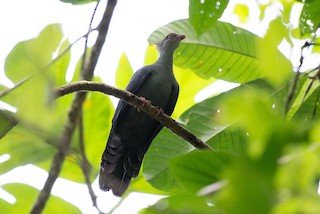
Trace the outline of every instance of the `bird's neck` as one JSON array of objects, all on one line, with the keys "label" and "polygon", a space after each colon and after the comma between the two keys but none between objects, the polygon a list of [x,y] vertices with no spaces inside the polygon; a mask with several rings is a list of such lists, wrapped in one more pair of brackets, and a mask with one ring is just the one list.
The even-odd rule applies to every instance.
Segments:
[{"label": "bird's neck", "polygon": [[157,61],[156,62],[157,65],[164,67],[168,69],[168,71],[172,71],[173,57],[173,51],[167,51],[163,52],[160,52],[160,55]]}]

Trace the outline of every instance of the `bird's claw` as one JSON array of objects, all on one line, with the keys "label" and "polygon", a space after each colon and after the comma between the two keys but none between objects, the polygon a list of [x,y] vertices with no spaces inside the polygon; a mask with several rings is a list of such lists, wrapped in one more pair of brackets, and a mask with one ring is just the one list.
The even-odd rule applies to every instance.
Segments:
[{"label": "bird's claw", "polygon": [[163,109],[158,107],[158,111],[156,115],[157,116],[158,116],[162,113],[164,113]]},{"label": "bird's claw", "polygon": [[[149,105],[151,104],[151,101],[146,99],[145,97],[140,97],[140,101],[142,102],[142,106]],[[137,107],[137,111],[139,112],[142,110],[138,108]]]}]

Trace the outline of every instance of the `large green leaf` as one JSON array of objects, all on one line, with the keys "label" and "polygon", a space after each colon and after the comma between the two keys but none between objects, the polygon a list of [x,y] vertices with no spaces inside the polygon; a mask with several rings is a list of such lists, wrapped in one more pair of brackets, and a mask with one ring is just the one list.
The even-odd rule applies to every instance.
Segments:
[{"label": "large green leaf", "polygon": [[214,151],[219,151],[237,155],[245,153],[246,150],[249,142],[249,138],[247,133],[243,130],[235,123],[235,124],[228,127],[207,141],[208,144],[216,150]]},{"label": "large green leaf", "polygon": [[[191,25],[188,20],[179,20],[168,24],[154,31],[148,39],[150,43],[154,43],[162,39],[170,32],[174,32],[186,35],[186,39],[182,41],[174,55],[174,64],[182,68],[189,68],[198,75],[204,78],[214,77],[220,79],[233,82],[243,83],[263,77],[272,77],[271,80],[276,79],[277,75],[282,75],[278,82],[282,83],[284,78],[288,77],[288,73],[292,72],[291,62],[280,53],[277,48],[278,44],[267,42],[263,39],[248,31],[230,24],[218,21],[214,26],[199,36]],[[269,59],[274,59],[272,64]]]},{"label": "large green leaf", "polygon": [[97,0],[59,0],[65,3],[70,3],[76,5],[84,4],[92,2],[97,2]]},{"label": "large green leaf", "polygon": [[320,2],[317,0],[305,0],[303,3],[304,5],[300,15],[299,25],[301,34],[303,35],[309,33],[316,32],[314,31],[320,27],[320,15],[319,17],[320,9]]},{"label": "large green leaf", "polygon": [[[49,144],[55,143],[55,139],[51,139],[47,134],[40,129],[34,127],[28,126],[23,127],[21,123],[15,127],[5,136],[0,140],[0,154],[10,154],[10,159],[0,164],[0,174],[6,173],[16,167],[21,166],[28,164],[36,164],[50,159],[56,150],[55,146]],[[43,139],[47,138],[47,142]]]},{"label": "large green leaf", "polygon": [[145,156],[143,164],[143,174],[147,181],[153,186],[161,190],[166,191],[176,191],[177,187],[171,173],[168,170],[168,161],[172,158],[186,153],[189,151],[193,150],[193,147],[188,144],[168,130],[169,129],[164,128],[153,141],[148,151]]},{"label": "large green leaf", "polygon": [[260,62],[258,58],[257,49],[256,45],[262,42],[262,39],[246,30],[234,26],[228,23],[218,22],[211,28],[199,36],[197,34],[191,25],[188,20],[178,20],[180,21],[175,21],[158,29],[152,33],[148,40],[149,42],[154,43],[161,40],[170,32],[174,32],[186,35],[186,39],[182,41],[182,42],[176,51],[174,57],[174,64],[180,67],[190,69],[203,78],[213,77],[229,81],[242,83],[262,77],[267,75],[261,71]]},{"label": "large green leaf", "polygon": [[70,63],[71,57],[71,51],[69,51],[65,52],[66,49],[69,48],[70,44],[69,40],[65,40],[61,45],[58,51],[59,57],[59,59],[52,64],[50,66],[47,72],[47,74],[50,78],[49,79],[51,82],[48,84],[52,84],[56,87],[66,84],[66,73]]},{"label": "large green leaf", "polygon": [[[268,91],[268,85],[263,81],[254,81],[254,82],[246,84],[206,100],[193,106],[181,115],[181,117],[177,121],[182,124],[190,131],[198,137],[214,146],[217,145],[219,151],[222,151],[235,154],[241,154],[247,145],[246,132],[242,131],[235,127],[229,129],[230,125],[234,122],[235,118],[231,121],[226,120],[225,102],[235,97],[239,94],[245,94],[245,91],[250,90],[255,90],[260,88]],[[173,158],[189,152],[194,149],[192,146],[175,135],[165,128],[158,135],[154,140],[144,158],[143,173],[147,180],[149,182],[155,187],[167,191],[173,191],[177,189],[174,178],[168,167],[168,161]],[[226,128],[228,132],[221,134]],[[223,140],[232,140],[229,142],[223,142]],[[233,132],[237,135],[232,136]],[[219,138],[214,139],[215,135]]]},{"label": "large green leaf", "polygon": [[196,151],[170,160],[169,167],[175,178],[180,187],[181,187],[186,191],[192,193],[197,193],[200,189],[205,187],[218,181],[223,178],[223,173],[225,168],[229,166],[231,161],[233,157],[229,154],[212,151]]},{"label": "large green leaf", "polygon": [[57,48],[61,41],[63,35],[62,34],[61,26],[57,24],[48,25],[44,30],[43,29],[37,38],[32,39],[18,43],[8,55],[5,61],[5,73],[9,79],[15,83],[34,73],[39,71],[43,71],[44,67],[52,60],[53,53]]},{"label": "large green leaf", "polygon": [[[191,145],[181,139],[168,130],[164,128],[154,140],[144,158],[143,173],[147,180],[154,186],[162,190],[169,191],[175,188],[175,182],[171,173],[168,169],[168,161],[172,158],[189,152],[194,149]],[[230,93],[224,93],[218,96],[206,100],[193,106],[184,113],[181,116],[178,121],[186,127],[190,131],[198,137],[205,141],[209,140],[229,126],[229,123],[220,121],[223,114],[223,101],[226,97],[231,96]],[[236,88],[231,91],[237,91],[240,87]]]},{"label": "large green leaf", "polygon": [[[0,200],[1,213],[27,213],[31,210],[33,205],[37,198],[39,191],[27,185],[18,183],[12,184],[6,184],[2,186],[3,189],[11,194],[15,197],[16,201],[13,205],[1,199]],[[76,214],[81,212],[79,209],[67,202],[62,199],[55,196],[50,196],[50,198],[44,209],[43,214],[51,214],[53,213],[58,214],[71,213]]]},{"label": "large green leaf", "polygon": [[200,34],[206,31],[213,26],[216,22],[221,16],[228,4],[229,0],[189,0],[189,18],[190,22],[198,34]]},{"label": "large green leaf", "polygon": [[181,194],[183,195],[175,195],[170,197],[164,198],[160,200],[154,205],[144,209],[139,212],[141,214],[166,214],[170,213],[179,214],[193,213],[210,214],[215,213],[216,210],[213,204],[207,199],[203,197],[199,197],[194,195]]}]

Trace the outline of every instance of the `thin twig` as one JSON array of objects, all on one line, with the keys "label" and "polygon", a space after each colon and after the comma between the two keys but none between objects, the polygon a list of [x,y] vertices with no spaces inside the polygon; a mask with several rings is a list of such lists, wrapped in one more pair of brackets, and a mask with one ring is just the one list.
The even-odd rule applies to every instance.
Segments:
[{"label": "thin twig", "polygon": [[83,122],[83,113],[81,109],[81,112],[79,120],[79,152],[81,157],[80,162],[79,164],[85,179],[86,184],[88,189],[89,194],[91,198],[93,206],[98,210],[98,212],[102,214],[103,213],[99,208],[97,204],[97,197],[95,194],[91,185],[90,177],[91,171],[91,166],[86,156],[85,149],[84,135]]},{"label": "thin twig", "polygon": [[[77,93],[74,98],[69,111],[67,120],[64,126],[64,129],[61,138],[59,142],[59,146],[60,150],[54,155],[48,177],[42,190],[39,195],[35,204],[31,211],[31,214],[41,214],[49,197],[53,186],[60,173],[65,157],[68,153],[70,149],[72,135],[75,129],[77,121],[79,117],[81,107],[86,97],[86,93]],[[102,19],[97,29],[98,31],[98,36],[96,41],[92,49],[91,54],[89,60],[85,65],[82,71],[82,79],[88,80],[92,79],[94,70],[102,49],[112,16],[117,0],[109,0],[107,5]]]},{"label": "thin twig", "polygon": [[79,91],[98,91],[110,95],[114,96],[123,100],[134,107],[142,110],[146,113],[154,118],[173,132],[191,144],[195,147],[199,149],[212,149],[211,147],[195,136],[186,129],[179,124],[169,116],[162,112],[161,112],[159,108],[151,105],[152,104],[147,104],[141,99],[137,96],[127,91],[121,90],[103,83],[100,83],[88,81],[78,81],[80,82],[71,83],[60,87],[54,90],[54,96],[57,97],[64,96],[64,95]]}]

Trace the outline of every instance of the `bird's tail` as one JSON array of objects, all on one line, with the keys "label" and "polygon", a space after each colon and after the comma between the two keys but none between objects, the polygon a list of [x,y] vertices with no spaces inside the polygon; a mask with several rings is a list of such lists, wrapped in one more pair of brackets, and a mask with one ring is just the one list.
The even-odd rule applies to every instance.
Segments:
[{"label": "bird's tail", "polygon": [[144,153],[135,149],[125,148],[120,138],[116,134],[110,139],[108,141],[107,146],[103,154],[101,162],[99,181],[99,185],[101,190],[107,191],[111,189],[116,196],[121,196],[127,189],[130,183],[132,178],[137,177],[143,159]]}]

